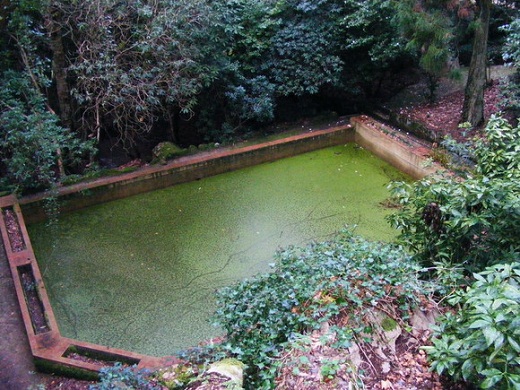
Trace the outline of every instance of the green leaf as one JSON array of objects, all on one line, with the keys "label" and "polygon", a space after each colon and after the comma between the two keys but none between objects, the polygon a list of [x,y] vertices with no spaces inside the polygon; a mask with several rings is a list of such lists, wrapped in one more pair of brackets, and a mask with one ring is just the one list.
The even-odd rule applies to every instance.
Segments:
[{"label": "green leaf", "polygon": [[504,288],[503,294],[506,298],[519,302],[520,300],[520,289],[517,288],[510,285],[506,285]]},{"label": "green leaf", "polygon": [[506,306],[511,304],[511,301],[507,299],[497,298],[499,299],[494,300],[491,307],[493,310],[497,310],[500,306]]},{"label": "green leaf", "polygon": [[475,368],[472,360],[470,359],[466,359],[468,360],[465,360],[461,368],[462,375],[464,379],[465,380],[469,380],[467,379],[474,375],[474,372]]},{"label": "green leaf", "polygon": [[511,383],[514,387],[514,389],[520,389],[520,375],[516,374],[508,374],[507,378],[510,384]]},{"label": "green leaf", "polygon": [[305,364],[310,364],[310,362],[307,356],[303,355],[302,357],[301,355],[299,359],[300,363]]},{"label": "green leaf", "polygon": [[492,345],[493,343],[497,342],[501,343],[501,340],[503,340],[503,334],[493,327],[487,327],[483,329],[483,333],[486,340],[486,343],[488,347]]},{"label": "green leaf", "polygon": [[484,320],[480,319],[475,321],[468,326],[468,328],[473,329],[481,328],[485,328],[489,327],[491,322]]},{"label": "green leaf", "polygon": [[508,342],[515,351],[520,354],[520,344],[513,338],[509,336],[507,336],[507,340]]},{"label": "green leaf", "polygon": [[488,376],[492,374],[485,374],[483,371],[483,375],[486,375],[487,377],[482,383],[480,386],[483,389],[487,389],[491,388],[496,385],[496,384],[502,380],[502,373],[501,373],[497,370],[495,370],[499,373],[491,376]]}]

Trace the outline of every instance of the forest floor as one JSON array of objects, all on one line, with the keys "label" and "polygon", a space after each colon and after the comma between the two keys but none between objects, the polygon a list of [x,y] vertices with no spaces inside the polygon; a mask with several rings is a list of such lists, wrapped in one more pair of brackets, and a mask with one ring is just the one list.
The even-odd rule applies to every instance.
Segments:
[{"label": "forest floor", "polygon": [[[47,389],[86,390],[92,382],[80,381],[68,378],[42,374],[36,372],[25,334],[25,331],[16,302],[14,286],[10,278],[8,265],[0,240],[0,295],[2,299],[0,303],[0,322],[5,334],[0,340],[0,388],[7,390],[34,390]],[[404,89],[383,105],[390,110],[396,110],[412,120],[422,123],[439,135],[449,135],[458,140],[463,140],[474,135],[466,133],[458,127],[462,109],[464,80],[455,81],[443,78],[438,88],[436,101],[430,104],[426,98],[428,90],[426,82],[422,80]],[[431,373],[423,351],[417,346],[402,351],[399,364],[385,377],[367,378],[368,389],[434,389],[438,390],[460,388],[452,384],[444,385],[440,379]],[[507,69],[497,67],[491,69],[491,77],[493,81],[485,93],[486,105],[485,112],[486,118],[498,111],[499,94],[498,89],[498,79],[509,73]]]},{"label": "forest floor", "polygon": [[[458,81],[447,78],[442,78],[436,92],[436,98],[434,102],[428,102],[428,86],[425,79],[420,80],[416,83],[404,89],[382,105],[389,110],[398,113],[412,121],[421,123],[436,134],[440,138],[449,135],[457,141],[464,141],[473,137],[475,133],[468,132],[458,126],[461,118],[463,105],[466,77],[464,71]],[[500,80],[512,74],[515,70],[510,67],[494,66],[489,69],[489,82],[485,92],[485,111],[484,115],[486,119],[500,110],[499,104],[500,100],[499,84]]]}]

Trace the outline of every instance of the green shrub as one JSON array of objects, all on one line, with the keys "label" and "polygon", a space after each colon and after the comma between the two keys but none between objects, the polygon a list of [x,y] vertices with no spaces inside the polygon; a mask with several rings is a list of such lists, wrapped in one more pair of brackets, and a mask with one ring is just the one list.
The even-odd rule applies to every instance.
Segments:
[{"label": "green shrub", "polygon": [[506,64],[516,67],[515,73],[504,80],[503,79],[500,85],[501,93],[501,100],[500,104],[503,109],[509,111],[514,115],[518,116],[520,113],[520,19],[516,18],[508,25],[502,26],[502,31],[506,32],[506,40],[503,49],[503,59]]},{"label": "green shrub", "polygon": [[497,117],[492,117],[486,129],[486,137],[476,143],[474,147],[476,160],[475,170],[464,177],[457,177],[450,175],[440,178],[429,177],[415,183],[393,183],[392,188],[393,197],[404,207],[388,218],[393,226],[400,229],[399,241],[408,247],[417,259],[427,266],[443,264],[450,266],[461,266],[469,272],[478,272],[500,260],[510,262],[520,259],[520,247],[518,239],[520,228],[520,128],[512,128],[507,121]]},{"label": "green shrub", "polygon": [[496,179],[501,179],[520,180],[520,126],[513,128],[507,120],[497,116],[492,116],[486,126],[485,137],[478,140],[476,144],[475,153],[478,162],[476,167],[477,173],[485,177]]},{"label": "green shrub", "polygon": [[0,169],[2,173],[0,180],[0,189],[23,193],[28,191],[47,190],[56,186],[60,178],[60,170],[75,166],[84,157],[93,151],[91,142],[78,139],[71,131],[60,126],[58,116],[48,109],[46,97],[34,86],[29,74],[9,70],[0,75],[0,146]]},{"label": "green shrub", "polygon": [[[277,369],[276,360],[286,343],[302,332],[318,329],[325,322],[332,324],[330,328],[337,336],[333,347],[342,348],[348,347],[354,336],[369,331],[363,321],[366,313],[372,312],[381,305],[390,304],[396,318],[406,318],[425,287],[418,279],[419,268],[402,249],[388,244],[370,242],[344,231],[333,241],[312,244],[304,248],[298,249],[291,247],[278,253],[272,272],[249,279],[218,291],[218,308],[216,314],[216,323],[227,331],[227,340],[223,346],[231,355],[236,357],[247,365],[245,387],[252,389],[272,389]],[[349,327],[337,326],[335,321],[339,316],[348,317]]]},{"label": "green shrub", "polygon": [[144,370],[139,370],[134,366],[124,366],[120,363],[116,363],[113,367],[105,367],[100,372],[100,383],[89,387],[90,390],[102,390],[125,389],[154,390],[162,390],[163,388],[150,378],[148,371]]},{"label": "green shrub", "polygon": [[474,276],[476,280],[470,287],[451,298],[450,302],[458,306],[455,314],[448,313],[439,318],[440,324],[434,331],[433,346],[423,347],[428,353],[432,369],[441,374],[448,374],[457,379],[463,379],[484,389],[520,389],[520,262],[507,265],[495,265]]}]

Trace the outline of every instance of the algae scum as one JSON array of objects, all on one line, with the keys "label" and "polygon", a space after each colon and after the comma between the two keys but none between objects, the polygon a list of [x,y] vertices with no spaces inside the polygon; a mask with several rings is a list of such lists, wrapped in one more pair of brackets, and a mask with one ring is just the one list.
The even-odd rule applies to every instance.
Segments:
[{"label": "algae scum", "polygon": [[215,289],[267,270],[277,248],[289,245],[303,245],[312,241],[325,240],[346,225],[358,225],[356,232],[372,239],[390,240],[395,234],[383,218],[388,212],[378,204],[388,197],[387,184],[392,180],[403,180],[403,176],[389,165],[353,144],[329,148],[104,204],[61,216],[58,224],[49,228],[42,224],[30,226],[31,239],[62,335],[95,343],[157,356],[168,355],[222,333],[208,322],[215,307],[213,295]]}]

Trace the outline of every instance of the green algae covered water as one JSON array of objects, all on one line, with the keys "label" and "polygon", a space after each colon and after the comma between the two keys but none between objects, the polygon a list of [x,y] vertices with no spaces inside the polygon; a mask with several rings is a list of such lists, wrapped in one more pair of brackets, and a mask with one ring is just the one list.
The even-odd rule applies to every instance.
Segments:
[{"label": "green algae covered water", "polygon": [[389,165],[353,144],[321,150],[100,205],[61,216],[58,224],[50,228],[40,224],[29,226],[30,236],[60,329],[63,336],[156,356],[170,355],[221,333],[210,325],[209,319],[215,307],[213,294],[216,289],[260,272],[266,272],[277,248],[289,245],[303,245],[314,240],[325,240],[346,225],[358,225],[356,232],[371,239],[390,240],[395,234],[384,220],[387,211],[378,204],[388,197],[387,185],[392,180],[404,180],[404,176]]}]

